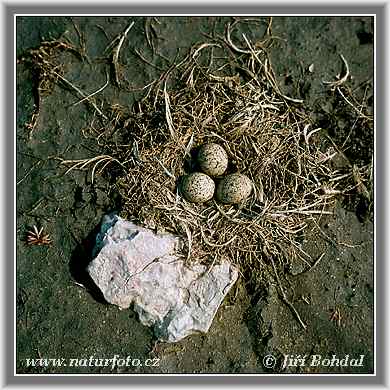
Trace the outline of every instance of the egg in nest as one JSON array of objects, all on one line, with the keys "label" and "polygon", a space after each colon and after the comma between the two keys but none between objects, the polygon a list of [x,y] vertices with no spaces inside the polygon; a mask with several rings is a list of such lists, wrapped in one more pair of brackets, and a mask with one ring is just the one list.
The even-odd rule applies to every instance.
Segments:
[{"label": "egg in nest", "polygon": [[236,204],[240,203],[249,197],[251,193],[252,189],[252,182],[246,175],[238,173],[234,173],[229,175],[228,175],[221,180],[217,187],[217,197],[222,203],[231,204]]},{"label": "egg in nest", "polygon": [[205,202],[209,200],[213,197],[215,189],[215,184],[213,180],[207,175],[203,173],[195,172],[184,177],[181,186],[181,191],[185,198],[189,201],[195,203],[200,203]]},{"label": "egg in nest", "polygon": [[208,175],[213,176],[220,176],[224,174],[228,166],[228,156],[224,148],[218,144],[214,143],[209,143],[201,146],[199,150],[197,160],[201,171]]}]

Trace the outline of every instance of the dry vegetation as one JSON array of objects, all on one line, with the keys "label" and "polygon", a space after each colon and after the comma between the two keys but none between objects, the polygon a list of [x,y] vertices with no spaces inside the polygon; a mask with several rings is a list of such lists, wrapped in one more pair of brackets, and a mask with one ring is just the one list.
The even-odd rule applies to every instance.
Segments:
[{"label": "dry vegetation", "polygon": [[[273,279],[279,284],[281,296],[293,311],[303,327],[305,326],[286,297],[280,278],[291,262],[304,262],[307,270],[317,263],[302,248],[303,237],[319,227],[319,220],[325,215],[330,214],[339,196],[357,190],[371,198],[370,174],[372,166],[358,167],[352,165],[324,129],[315,128],[303,101],[286,96],[279,89],[267,51],[274,41],[270,21],[263,39],[252,43],[243,33],[241,37],[246,46],[239,47],[233,42],[232,31],[237,27],[235,23],[228,25],[224,36],[196,45],[181,62],[175,63],[154,82],[145,88],[145,97],[133,108],[110,105],[97,109],[93,99],[79,91],[79,95],[89,102],[101,118],[84,135],[95,137],[102,148],[102,155],[75,161],[69,160],[62,162],[69,170],[91,168],[92,178],[103,171],[114,176],[113,185],[123,198],[122,217],[135,219],[144,225],[159,230],[167,230],[182,236],[186,243],[188,261],[199,261],[210,265],[225,257],[236,264],[245,278]],[[196,169],[196,148],[206,142],[217,142],[226,149],[230,160],[228,172],[242,172],[251,178],[254,184],[253,194],[245,203],[238,206],[221,205],[214,200],[203,204],[190,204],[180,194],[180,178],[185,174]],[[346,68],[338,80],[329,83],[328,87],[342,92],[349,75],[348,64],[342,56]],[[113,59],[116,84],[120,84],[118,72],[119,50],[118,44]],[[353,110],[371,120],[361,107],[356,106],[352,98],[344,95]],[[61,83],[67,84],[66,79],[58,73],[53,73]],[[123,43],[130,26],[117,42]]]}]

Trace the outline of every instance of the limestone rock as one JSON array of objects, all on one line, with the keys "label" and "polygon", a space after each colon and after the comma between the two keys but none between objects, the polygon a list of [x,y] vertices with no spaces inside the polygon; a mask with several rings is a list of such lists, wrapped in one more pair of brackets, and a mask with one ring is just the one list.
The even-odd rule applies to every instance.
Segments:
[{"label": "limestone rock", "polygon": [[238,270],[225,260],[209,269],[202,265],[195,265],[190,268],[184,263],[182,252],[182,243],[180,238],[170,234],[156,234],[152,231],[136,225],[115,215],[108,215],[103,218],[100,232],[97,236],[94,251],[95,258],[88,267],[88,271],[95,283],[101,290],[106,300],[124,309],[134,303],[134,309],[139,315],[140,321],[147,326],[153,326],[156,335],[161,341],[175,342],[195,332],[207,332],[218,309],[224,298],[237,279]]}]

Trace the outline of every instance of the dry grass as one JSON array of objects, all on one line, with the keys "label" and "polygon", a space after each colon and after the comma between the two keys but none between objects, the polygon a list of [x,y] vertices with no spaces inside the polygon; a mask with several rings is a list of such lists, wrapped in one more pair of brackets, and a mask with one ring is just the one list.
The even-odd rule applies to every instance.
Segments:
[{"label": "dry grass", "polygon": [[[320,217],[331,213],[339,196],[357,189],[369,198],[371,193],[369,176],[373,166],[358,168],[350,164],[343,153],[322,128],[314,128],[303,101],[283,94],[278,86],[267,51],[276,38],[272,36],[271,19],[263,40],[253,43],[242,33],[243,48],[233,42],[232,34],[235,24],[228,25],[224,36],[212,41],[202,43],[193,48],[184,60],[173,64],[157,80],[145,87],[145,96],[133,110],[116,105],[96,110],[102,120],[101,128],[94,125],[90,130],[103,150],[102,155],[77,161],[63,161],[70,169],[92,169],[92,178],[99,171],[107,170],[116,177],[114,186],[123,198],[123,209],[119,211],[123,217],[135,219],[145,226],[159,230],[163,229],[181,235],[187,244],[187,260],[212,265],[224,256],[237,265],[245,277],[267,278],[271,276],[278,283],[281,296],[303,327],[305,326],[294,308],[288,300],[279,277],[291,262],[304,262],[307,271],[318,263],[302,249],[302,240],[308,228],[318,228]],[[203,204],[191,204],[180,195],[180,177],[196,168],[195,160],[196,148],[206,142],[217,142],[226,149],[230,161],[228,172],[242,172],[252,179],[254,186],[253,194],[245,203],[238,206],[227,206],[213,200]],[[340,93],[349,75],[349,67],[343,56],[346,74],[327,86]],[[362,107],[355,107],[353,99],[343,96],[353,110],[363,115]],[[77,91],[84,100],[90,100],[90,96]],[[61,75],[53,73],[61,81],[65,81]],[[170,80],[175,80],[174,88],[170,87]],[[340,160],[345,162],[340,169]]]},{"label": "dry grass", "polygon": [[[324,215],[330,214],[338,196],[353,188],[353,170],[335,169],[333,158],[345,158],[322,129],[314,129],[301,100],[283,95],[278,87],[266,49],[273,41],[270,29],[262,41],[254,45],[243,35],[246,46],[239,49],[232,41],[231,30],[234,26],[228,26],[225,36],[218,41],[206,42],[194,47],[183,61],[174,65],[149,87],[144,99],[138,103],[136,113],[119,106],[111,107],[111,128],[94,129],[101,144],[105,146],[107,153],[124,168],[115,185],[124,200],[123,216],[136,219],[147,226],[177,233],[187,239],[188,259],[211,264],[221,257],[227,257],[241,268],[243,273],[273,270],[270,257],[280,265],[301,260],[309,269],[315,261],[302,249],[302,238],[306,228]],[[247,202],[238,206],[225,206],[213,200],[204,204],[190,204],[180,195],[180,177],[196,168],[194,158],[196,147],[206,142],[217,142],[225,148],[230,158],[229,172],[239,171],[249,176],[253,181],[255,190]],[[179,87],[168,91],[167,80],[176,77]],[[242,72],[228,74],[229,63]],[[330,85],[338,87],[345,81],[344,77],[339,83]]]}]

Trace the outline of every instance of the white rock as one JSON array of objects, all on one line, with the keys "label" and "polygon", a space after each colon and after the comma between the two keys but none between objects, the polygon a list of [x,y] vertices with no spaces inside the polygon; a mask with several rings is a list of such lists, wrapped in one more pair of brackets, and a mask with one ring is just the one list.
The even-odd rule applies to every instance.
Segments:
[{"label": "white rock", "polygon": [[224,298],[237,279],[238,270],[225,260],[209,269],[202,265],[196,265],[190,268],[185,265],[181,255],[182,245],[180,238],[170,234],[155,234],[151,230],[140,227],[115,215],[103,217],[101,232],[97,235],[94,253],[95,257],[88,267],[88,272],[108,302],[117,305],[123,309],[128,308],[132,303],[142,323],[147,326],[153,326],[156,335],[161,341],[175,342],[195,332],[207,332],[218,309]]}]

